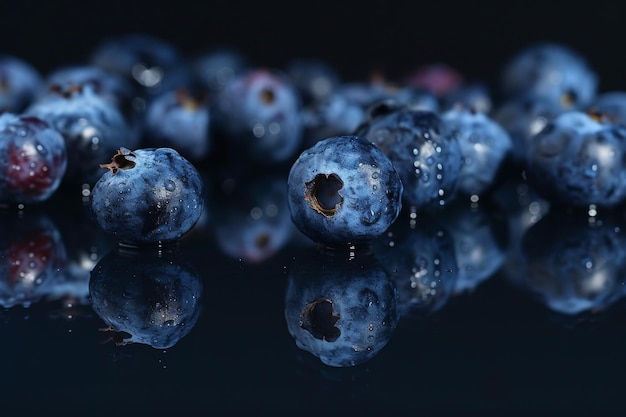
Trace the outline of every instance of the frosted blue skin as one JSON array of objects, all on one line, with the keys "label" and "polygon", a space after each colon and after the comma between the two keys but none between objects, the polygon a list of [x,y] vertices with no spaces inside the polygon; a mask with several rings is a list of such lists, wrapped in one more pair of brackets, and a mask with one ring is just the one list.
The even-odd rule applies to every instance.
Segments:
[{"label": "frosted blue skin", "polygon": [[224,140],[229,151],[239,159],[245,159],[254,163],[264,165],[272,165],[290,160],[300,148],[303,138],[303,121],[301,115],[301,100],[297,90],[288,77],[279,71],[273,71],[261,68],[252,68],[236,77],[221,90],[212,107],[214,126]]},{"label": "frosted blue skin", "polygon": [[527,94],[507,100],[491,113],[491,118],[502,126],[507,132],[512,140],[513,146],[510,152],[513,163],[520,167],[525,165],[529,143],[532,137],[538,133],[554,118],[567,110],[560,105],[549,100],[543,97]]},{"label": "frosted blue skin", "polygon": [[461,168],[461,149],[457,139],[444,121],[435,113],[431,111],[392,107],[387,110],[381,109],[371,112],[370,119],[357,130],[356,134],[366,137],[386,154],[398,172],[404,185],[403,199],[406,205],[413,206],[419,211],[431,211],[439,209],[455,197]]},{"label": "frosted blue skin", "polygon": [[25,114],[41,118],[61,133],[65,140],[68,154],[68,162],[66,174],[64,180],[69,183],[93,185],[101,174],[99,164],[110,159],[117,149],[121,147],[134,148],[138,144],[139,138],[122,114],[119,108],[108,99],[99,95],[90,84],[85,84],[74,90],[62,90],[57,93],[43,95],[26,110]]},{"label": "frosted blue skin", "polygon": [[29,63],[18,57],[10,55],[0,55],[0,86],[0,112],[6,112],[21,113],[43,90],[44,83],[41,74]]},{"label": "frosted blue skin", "polygon": [[526,171],[528,183],[543,197],[555,204],[572,207],[585,207],[591,204],[608,207],[616,205],[624,200],[626,183],[626,170],[624,164],[626,157],[626,129],[610,123],[600,123],[584,112],[572,111],[561,114],[554,119],[530,141],[527,156]]},{"label": "frosted blue skin", "polygon": [[415,319],[433,314],[442,309],[446,304],[453,293],[459,274],[453,237],[434,217],[423,215],[411,220],[408,216],[401,216],[385,235],[372,242],[374,254],[395,284],[399,295],[398,310],[402,318]]},{"label": "frosted blue skin", "polygon": [[207,104],[195,98],[187,90],[171,90],[156,97],[149,103],[145,117],[145,146],[162,147],[170,147],[175,149],[190,161],[201,161],[209,155],[212,142],[210,132],[211,115]]},{"label": "frosted blue skin", "polygon": [[196,270],[191,265],[179,261],[176,256],[171,254],[159,255],[154,252],[125,252],[114,250],[105,255],[92,270],[89,282],[89,297],[93,310],[107,325],[116,344],[121,345],[136,343],[148,345],[157,349],[166,349],[172,347],[192,330],[200,315],[202,290],[202,281]]},{"label": "frosted blue skin", "polygon": [[113,236],[115,240],[123,244],[136,246],[161,244],[178,240],[194,226],[203,212],[202,179],[194,166],[171,148],[148,148],[131,151],[123,149],[124,159],[136,164],[130,169],[107,170],[94,186],[91,195],[91,205],[95,219],[102,229]]},{"label": "frosted blue skin", "polygon": [[457,106],[444,112],[441,116],[451,129],[459,144],[462,158],[461,167],[457,183],[458,191],[467,195],[482,195],[493,185],[502,164],[512,150],[513,144],[509,135],[500,124],[496,122],[488,115],[463,106]]},{"label": "frosted blue skin", "polygon": [[541,42],[527,47],[519,51],[503,67],[501,77],[501,86],[503,95],[508,98],[522,94],[532,94],[546,98],[554,103],[560,103],[569,109],[581,109],[593,100],[597,92],[599,80],[597,74],[589,65],[585,58],[577,51],[563,44],[548,42]]},{"label": "frosted blue skin", "polygon": [[[396,328],[399,318],[397,307],[397,294],[394,284],[376,259],[370,256],[357,254],[355,259],[344,258],[340,255],[317,253],[306,254],[305,261],[294,264],[289,273],[287,281],[284,312],[288,330],[299,348],[316,356],[325,364],[332,367],[352,367],[371,360],[388,343]],[[323,318],[319,320],[311,316],[311,307],[317,302],[332,307],[332,315],[337,319],[334,323]]]},{"label": "frosted blue skin", "polygon": [[[365,138],[357,136],[336,136],[322,140],[302,153],[292,166],[288,178],[288,200],[292,220],[299,230],[317,243],[332,245],[361,244],[366,243],[385,232],[398,216],[402,206],[401,202],[403,186],[398,174],[388,158],[374,145]],[[323,213],[315,203],[316,198],[307,185],[334,174],[344,183],[338,193],[341,199],[334,207],[331,213]]]},{"label": "frosted blue skin", "polygon": [[623,272],[626,265],[626,256],[624,236],[612,221],[605,219],[602,224],[590,224],[587,216],[567,216],[560,213],[550,213],[532,226],[524,235],[522,248],[526,263],[526,273],[519,285],[536,297],[550,309],[563,315],[574,315],[605,310],[623,297],[625,281]]}]

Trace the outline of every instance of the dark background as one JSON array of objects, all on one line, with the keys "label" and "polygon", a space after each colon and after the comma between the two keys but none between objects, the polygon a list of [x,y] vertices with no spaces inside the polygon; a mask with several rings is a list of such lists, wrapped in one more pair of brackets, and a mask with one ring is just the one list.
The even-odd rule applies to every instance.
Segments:
[{"label": "dark background", "polygon": [[[48,305],[5,311],[2,317],[0,370],[3,380],[0,415],[31,415],[26,412],[77,411],[87,415],[122,415],[143,410],[152,415],[363,415],[436,415],[525,416],[624,415],[625,310],[622,304],[597,320],[570,325],[500,280],[489,280],[476,293],[453,300],[437,317],[421,322],[401,322],[391,342],[372,362],[355,369],[332,369],[321,365],[313,356],[297,349],[285,326],[283,314],[284,268],[304,255],[292,248],[258,267],[224,258],[214,246],[189,245],[185,251],[201,272],[205,285],[202,315],[192,333],[167,352],[138,345],[121,348],[100,344],[103,335],[96,330],[103,324],[94,314],[77,322],[50,321],[46,318]],[[621,7],[615,2],[483,2],[416,1],[410,2],[268,1],[54,1],[0,0],[0,51],[25,58],[44,73],[58,66],[82,61],[103,37],[135,32],[149,33],[175,43],[184,53],[192,54],[225,44],[235,46],[257,64],[280,67],[295,57],[323,57],[347,79],[364,78],[377,69],[394,78],[422,64],[443,60],[472,78],[494,80],[503,62],[519,49],[534,41],[551,40],[565,43],[580,51],[600,74],[601,90],[626,89],[626,31]]]},{"label": "dark background", "polygon": [[601,89],[626,88],[622,74],[626,73],[626,61],[620,57],[624,42],[623,15],[619,2],[585,1],[561,2],[502,1],[383,1],[379,2],[333,1],[189,1],[69,1],[7,0],[0,3],[0,36],[3,52],[17,54],[33,63],[44,72],[58,65],[82,60],[103,37],[131,32],[146,32],[173,42],[185,53],[198,53],[212,47],[226,44],[237,47],[254,62],[263,65],[282,67],[292,57],[321,57],[337,67],[346,79],[367,77],[373,69],[382,71],[390,77],[399,77],[417,65],[437,61],[447,62],[471,78],[493,80],[504,61],[515,51],[535,41],[552,40],[569,44],[586,56],[601,75]]}]

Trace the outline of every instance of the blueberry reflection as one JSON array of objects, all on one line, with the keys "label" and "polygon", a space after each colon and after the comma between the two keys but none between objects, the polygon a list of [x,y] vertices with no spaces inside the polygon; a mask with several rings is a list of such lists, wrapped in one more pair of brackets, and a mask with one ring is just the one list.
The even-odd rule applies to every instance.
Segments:
[{"label": "blueberry reflection", "polygon": [[376,255],[397,287],[399,295],[398,309],[401,316],[414,319],[436,312],[446,304],[454,290],[459,272],[455,255],[454,241],[451,234],[435,218],[425,215],[417,215],[404,212],[382,237],[376,239],[372,244]]},{"label": "blueberry reflection", "polygon": [[480,204],[457,200],[445,210],[439,218],[453,238],[458,269],[458,275],[453,293],[458,294],[471,291],[490,278],[500,269],[506,259],[508,238],[508,218],[495,207],[486,208],[485,204]]},{"label": "blueberry reflection", "polygon": [[116,244],[112,237],[105,233],[94,233],[98,226],[91,219],[91,212],[88,205],[78,203],[78,204],[67,205],[68,209],[62,211],[56,210],[52,213],[54,221],[58,226],[61,233],[66,251],[66,255],[61,274],[57,274],[51,284],[46,287],[45,300],[54,304],[50,308],[49,317],[70,320],[93,315],[90,307],[89,292],[90,273],[100,259],[113,248]]},{"label": "blueberry reflection", "polygon": [[302,260],[295,263],[288,275],[285,302],[285,317],[289,332],[295,340],[297,347],[317,357],[326,365],[333,367],[347,367],[359,365],[373,358],[389,341],[397,325],[398,320],[397,305],[397,293],[393,283],[376,258],[371,254],[361,254],[325,253],[314,251],[303,255]]},{"label": "blueberry reflection", "polygon": [[218,246],[229,256],[234,259],[239,259],[252,263],[261,262],[271,257],[281,250],[289,241],[294,233],[294,226],[291,220],[287,200],[287,183],[285,175],[273,174],[260,176],[248,175],[237,178],[228,179],[224,184],[223,193],[218,196],[214,208],[214,231]]},{"label": "blueberry reflection", "polygon": [[586,312],[598,312],[606,309],[617,301],[623,295],[626,252],[624,237],[614,223],[608,220],[590,222],[586,216],[568,215],[561,213],[549,213],[527,231],[522,242],[522,249],[526,259],[525,280],[521,284],[548,307],[555,312],[567,315],[575,315]]},{"label": "blueberry reflection", "polygon": [[32,303],[39,302],[49,291],[55,281],[63,280],[62,269],[66,261],[66,251],[61,234],[55,223],[45,214],[38,212],[0,212],[0,219],[0,284],[0,305],[6,308],[17,306],[29,307]]},{"label": "blueberry reflection", "polygon": [[202,290],[202,282],[199,275],[193,266],[179,259],[176,249],[161,252],[157,251],[127,250],[123,247],[111,251],[100,260],[92,271],[89,287],[89,292],[93,310],[108,326],[102,331],[110,331],[110,339],[117,345],[125,345],[133,343],[145,344],[158,349],[164,349],[172,347],[183,337],[189,333],[196,323],[200,312],[200,298]]}]

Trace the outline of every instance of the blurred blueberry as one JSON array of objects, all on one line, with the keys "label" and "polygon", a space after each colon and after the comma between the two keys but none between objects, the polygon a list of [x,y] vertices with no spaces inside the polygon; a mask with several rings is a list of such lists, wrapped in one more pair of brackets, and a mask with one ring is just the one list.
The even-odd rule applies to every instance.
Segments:
[{"label": "blurred blueberry", "polygon": [[57,68],[45,77],[45,88],[37,98],[39,101],[44,95],[55,94],[88,85],[96,95],[108,101],[118,108],[131,128],[134,137],[138,138],[141,134],[143,113],[135,106],[135,101],[139,93],[137,87],[127,79],[118,74],[92,64],[79,64],[77,65],[68,65]]},{"label": "blurred blueberry", "polygon": [[467,195],[483,195],[490,189],[499,178],[500,170],[512,150],[513,144],[509,135],[501,125],[486,114],[461,105],[457,105],[441,114],[441,118],[446,122],[456,138],[460,146],[462,159],[460,172],[458,176],[457,186],[458,192]]},{"label": "blurred blueberry", "polygon": [[541,131],[531,138],[527,154],[526,173],[528,182],[536,191],[553,204],[569,207],[585,207],[591,204],[605,207],[614,206],[623,200],[626,190],[626,128],[610,123],[600,123],[586,113],[576,111],[564,112],[552,120]]},{"label": "blurred blueberry", "polygon": [[241,51],[232,46],[220,46],[202,52],[192,58],[189,65],[191,69],[191,74],[195,82],[199,89],[208,91],[209,96],[213,97],[234,79],[247,69],[248,65],[248,61]]},{"label": "blurred blueberry", "polygon": [[175,149],[187,159],[196,164],[206,159],[210,153],[212,142],[210,131],[211,115],[207,101],[193,91],[186,89],[178,89],[165,92],[153,99],[148,105],[146,112],[144,146],[149,147],[170,147]]},{"label": "blurred blueberry", "polygon": [[31,104],[25,112],[26,115],[36,117],[46,121],[64,137],[68,156],[67,170],[62,184],[79,185],[87,184],[93,186],[102,173],[99,164],[110,159],[117,149],[124,147],[134,148],[138,141],[138,137],[122,114],[119,108],[109,100],[98,94],[90,83],[81,85],[53,86],[50,94],[46,94]]},{"label": "blurred blueberry", "polygon": [[129,33],[125,34],[106,37],[93,48],[89,57],[89,63],[120,75],[130,81],[139,88],[143,96],[149,100],[153,95],[176,88],[189,85],[191,77],[187,64],[177,46],[165,39],[146,33]]},{"label": "blurred blueberry", "polygon": [[166,349],[172,347],[192,330],[198,319],[203,286],[201,279],[194,266],[180,259],[178,251],[143,251],[120,249],[111,251],[100,260],[92,271],[89,286],[89,295],[93,309],[109,328],[103,330],[112,332],[111,338],[118,346],[133,343],[145,344],[157,349]]},{"label": "blurred blueberry", "polygon": [[483,82],[476,82],[474,83],[461,85],[461,86],[448,92],[442,99],[442,110],[445,111],[449,109],[457,107],[459,105],[476,111],[476,112],[488,114],[488,115],[492,112],[494,105],[490,88]]},{"label": "blurred blueberry", "polygon": [[29,116],[19,116],[13,113],[5,112],[0,115],[0,204],[19,204],[41,203],[50,199],[60,186],[66,173],[68,161],[68,151],[63,136],[49,124],[40,118]]},{"label": "blurred blueberry", "polygon": [[288,244],[295,232],[295,227],[291,219],[287,199],[287,181],[284,175],[276,173],[267,173],[263,175],[250,175],[230,180],[227,190],[216,196],[213,202],[213,226],[217,245],[229,256],[234,259],[240,259],[246,262],[255,263],[261,262],[275,255]]},{"label": "blurred blueberry", "polygon": [[617,90],[607,92],[597,95],[591,103],[587,106],[586,111],[588,113],[592,116],[602,121],[613,123],[624,126],[626,126],[626,91],[621,91]]},{"label": "blurred blueberry", "polygon": [[337,69],[323,59],[318,57],[301,57],[297,58],[293,58],[287,63],[286,71],[296,87],[305,105],[311,103],[323,100],[331,95],[341,85],[342,81]]},{"label": "blurred blueberry", "polygon": [[348,367],[358,365],[370,360],[387,344],[395,330],[399,318],[397,310],[397,294],[393,283],[378,261],[370,254],[360,254],[323,253],[314,251],[306,254],[291,266],[288,277],[285,299],[285,316],[288,330],[299,348],[317,357],[325,364],[332,367]]},{"label": "blurred blueberry", "polygon": [[357,129],[356,134],[367,138],[387,155],[400,176],[404,185],[403,202],[421,211],[432,211],[442,207],[454,198],[457,192],[457,184],[461,170],[461,149],[459,142],[446,122],[435,112],[424,110],[413,110],[402,105],[398,107],[387,102],[382,102],[377,106],[370,108],[368,120]]},{"label": "blurred blueberry", "polygon": [[312,146],[317,142],[332,136],[339,136],[352,134],[365,118],[366,111],[362,105],[354,102],[340,92],[334,92],[327,96],[311,103],[307,106],[303,108],[302,113],[304,129],[303,136],[303,146],[308,147]]},{"label": "blurred blueberry", "polygon": [[226,151],[232,158],[249,161],[255,164],[268,166],[290,161],[300,148],[303,137],[303,123],[301,115],[301,98],[292,81],[282,71],[256,67],[249,69],[236,77],[221,90],[212,106],[214,130],[224,144]]},{"label": "blurred blueberry", "polygon": [[529,144],[532,137],[538,133],[552,120],[557,116],[566,111],[563,107],[546,99],[536,95],[527,94],[507,100],[495,108],[491,115],[492,119],[503,127],[508,133],[512,141],[513,146],[510,153],[511,157],[511,162],[519,168],[524,168],[526,160]]},{"label": "blurred blueberry", "polygon": [[62,269],[66,263],[67,257],[65,246],[60,232],[55,223],[43,212],[0,212],[0,273],[0,305],[5,308],[10,308],[16,306],[28,307],[32,304],[40,301],[48,293],[49,289],[58,279],[62,279],[63,274]]},{"label": "blurred blueberry", "polygon": [[28,62],[16,56],[10,55],[0,55],[0,113],[5,112],[20,113],[40,94],[44,84],[43,79],[39,71]]},{"label": "blurred blueberry", "polygon": [[459,274],[453,237],[436,218],[426,215],[416,216],[403,212],[403,214],[387,233],[372,242],[373,252],[396,285],[399,294],[398,307],[401,318],[415,319],[432,314],[442,309],[453,293]]},{"label": "blurred blueberry", "polygon": [[554,103],[559,103],[564,107],[570,109],[579,109],[591,102],[596,94],[599,80],[598,75],[583,56],[576,50],[564,44],[553,42],[544,41],[531,44],[518,51],[506,61],[501,70],[501,76],[500,85],[503,98],[507,99],[522,94],[532,94],[543,97]]},{"label": "blurred blueberry", "polygon": [[561,213],[549,213],[527,231],[523,240],[523,249],[527,262],[525,278],[521,285],[549,308],[558,313],[566,315],[599,312],[605,310],[623,296],[626,278],[624,271],[626,264],[626,248],[621,228],[610,220],[600,222],[590,223],[587,216],[572,215],[568,216]]}]

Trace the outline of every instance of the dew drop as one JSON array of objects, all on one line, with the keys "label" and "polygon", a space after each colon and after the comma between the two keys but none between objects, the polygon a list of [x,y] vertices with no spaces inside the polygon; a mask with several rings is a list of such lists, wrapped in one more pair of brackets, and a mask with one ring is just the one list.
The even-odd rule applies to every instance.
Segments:
[{"label": "dew drop", "polygon": [[174,181],[170,179],[169,179],[164,182],[164,186],[166,190],[171,192],[175,190],[176,189],[176,185]]}]

